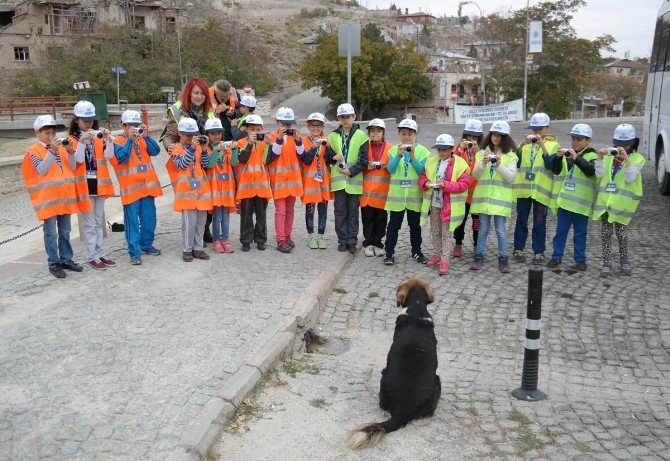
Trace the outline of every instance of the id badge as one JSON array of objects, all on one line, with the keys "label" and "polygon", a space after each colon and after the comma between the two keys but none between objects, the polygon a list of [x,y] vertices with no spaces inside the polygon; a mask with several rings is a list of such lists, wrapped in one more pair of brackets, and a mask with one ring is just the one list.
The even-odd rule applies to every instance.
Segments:
[{"label": "id badge", "polygon": [[411,180],[401,180],[400,184],[401,188],[410,188],[412,183]]},{"label": "id badge", "polygon": [[567,191],[574,191],[576,186],[575,182],[571,181],[566,181],[564,184],[564,189]]},{"label": "id badge", "polygon": [[229,179],[230,178],[228,173],[219,173],[218,176],[218,180],[223,181],[228,181]]},{"label": "id badge", "polygon": [[530,181],[534,181],[535,177],[535,173],[531,172],[526,172],[525,177],[525,179]]},{"label": "id badge", "polygon": [[614,183],[608,183],[606,186],[605,191],[608,192],[615,192],[616,190],[616,184]]},{"label": "id badge", "polygon": [[189,182],[189,186],[191,190],[198,190],[200,187],[200,181],[198,180],[190,180]]},{"label": "id badge", "polygon": [[314,180],[317,182],[322,183],[323,181],[323,177],[322,175],[317,173],[316,175],[315,173]]},{"label": "id badge", "polygon": [[86,178],[91,179],[96,179],[97,177],[97,171],[93,170],[87,170],[86,173]]},{"label": "id badge", "polygon": [[148,166],[144,164],[140,164],[139,166],[138,164],[137,171],[140,172],[146,172],[148,170]]}]

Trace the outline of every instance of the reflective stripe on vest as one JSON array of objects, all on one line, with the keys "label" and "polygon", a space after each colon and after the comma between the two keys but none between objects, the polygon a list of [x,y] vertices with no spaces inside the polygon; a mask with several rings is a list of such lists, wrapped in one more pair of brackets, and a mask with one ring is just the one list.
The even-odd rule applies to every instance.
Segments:
[{"label": "reflective stripe on vest", "polygon": [[[467,198],[468,190],[461,193],[453,193],[449,194],[450,211],[449,222],[449,230],[453,232],[461,223],[465,217],[465,205]],[[427,220],[431,205],[433,193],[443,193],[442,189],[437,190],[430,188],[423,192],[423,199],[421,209],[420,225],[424,226]],[[439,163],[440,159],[439,155],[433,155],[427,160],[425,168],[426,178],[431,182],[436,182]],[[454,162],[450,181],[455,182],[459,179],[464,172],[469,171],[469,167],[466,161],[457,156],[452,156]]]},{"label": "reflective stripe on vest", "polygon": [[[530,143],[523,146],[521,154],[521,163],[517,170],[514,186],[514,193],[517,198],[531,198],[547,206],[551,206],[553,181],[553,173],[544,167],[544,158],[542,149],[537,145]],[[557,151],[558,145],[554,140],[545,139],[545,147],[549,155],[553,154]],[[531,181],[525,178],[527,173],[535,173],[534,180]],[[530,165],[531,156],[533,147],[536,154],[533,165]]]},{"label": "reflective stripe on vest", "polygon": [[[184,146],[180,143],[176,143],[167,159],[166,166],[174,192],[174,202],[173,209],[178,212],[186,210],[198,210],[205,211],[212,210],[213,206],[211,191],[208,179],[201,165],[202,149],[200,145],[196,147],[193,160],[185,169],[178,169],[174,160],[175,156],[181,156],[187,154]],[[192,190],[191,186],[192,181],[198,181],[198,190]]]},{"label": "reflective stripe on vest", "polygon": [[[632,218],[638,206],[643,193],[642,184],[642,176],[640,173],[632,184],[625,181],[625,165],[621,165],[621,170],[616,175],[613,181],[616,187],[615,192],[606,192],[607,184],[612,182],[611,171],[614,157],[607,155],[603,160],[603,176],[600,180],[596,202],[593,215],[593,219],[599,219],[604,213],[608,213],[608,222],[612,223],[615,222],[626,225],[630,224]],[[646,162],[646,159],[636,151],[628,155],[631,164],[640,164],[642,168]]]},{"label": "reflective stripe on vest", "polygon": [[[129,159],[124,164],[120,164],[116,158],[112,157],[110,161],[119,182],[121,199],[123,205],[127,205],[148,196],[153,197],[163,196],[163,192],[152,164],[146,145],[145,137],[140,137],[137,142],[137,146],[133,145]],[[114,140],[114,144],[120,146],[124,146],[128,140],[125,136],[117,136]],[[141,161],[137,151],[138,146],[141,157]],[[140,168],[147,170],[140,172]]]},{"label": "reflective stripe on vest", "polygon": [[[513,206],[516,200],[513,184],[504,180],[495,167],[493,171],[491,175],[491,169],[489,164],[484,165],[484,171],[480,177],[472,198],[471,203],[470,213],[475,215],[480,214],[484,214],[496,216],[511,217]],[[502,155],[501,161],[503,165],[507,167],[513,163],[517,162],[517,155],[512,152]],[[476,156],[478,162],[483,159],[484,153],[479,151]]]},{"label": "reflective stripe on vest", "polygon": [[[597,186],[597,179],[595,176],[591,177],[587,177],[577,165],[573,163],[572,175],[571,179],[567,166],[567,159],[563,156],[562,163],[562,169],[560,175],[554,176],[554,185],[552,197],[551,208],[554,212],[559,208],[588,217],[592,216],[595,203]],[[598,155],[594,152],[587,152],[582,155],[583,159],[588,162],[595,160]],[[570,191],[564,187],[566,182],[572,183],[574,187]]]},{"label": "reflective stripe on vest", "polygon": [[[237,173],[237,181],[236,200],[241,200],[247,198],[257,197],[272,199],[272,192],[268,173],[264,162],[267,144],[263,141],[252,145],[252,151],[247,163],[239,163],[235,166]],[[238,141],[238,148],[242,150],[248,145],[248,139],[245,138]]]},{"label": "reflective stripe on vest", "polygon": [[[411,163],[407,164],[407,176],[405,176],[405,160],[401,157],[397,170],[391,175],[390,182],[385,208],[388,211],[401,211],[405,209],[420,212],[423,201],[423,193],[418,185],[419,173],[415,171]],[[425,162],[430,155],[430,151],[422,145],[418,144],[414,146],[414,158],[420,162]],[[398,154],[398,145],[391,147],[389,154],[389,160],[405,154]],[[404,181],[410,181],[410,187],[400,187]]]},{"label": "reflective stripe on vest", "polygon": [[[362,194],[363,188],[363,174],[362,172],[353,177],[343,175],[339,170],[337,165],[331,165],[331,191],[333,192],[344,189],[349,194]],[[362,130],[358,129],[350,136],[349,146],[345,160],[348,167],[352,166],[358,162],[359,154],[361,147],[368,141],[368,137]],[[339,131],[334,131],[328,137],[332,149],[335,154],[343,154],[343,150],[342,137]]]}]

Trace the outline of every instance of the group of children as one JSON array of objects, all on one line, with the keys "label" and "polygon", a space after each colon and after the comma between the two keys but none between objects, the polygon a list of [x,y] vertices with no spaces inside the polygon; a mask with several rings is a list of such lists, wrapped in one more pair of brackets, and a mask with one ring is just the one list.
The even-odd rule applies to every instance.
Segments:
[{"label": "group of children", "polygon": [[[350,103],[337,107],[338,128],[326,136],[326,117],[320,113],[309,114],[306,121],[307,135],[299,133],[293,111],[283,106],[276,111],[276,130],[264,132],[264,120],[251,109],[240,115],[244,118],[224,127],[218,115],[231,109],[226,104],[220,112],[213,103],[212,110],[192,118],[177,105],[170,109],[176,126],[165,130],[172,134],[166,166],[174,192],[174,210],[182,214],[183,261],[210,258],[205,248],[206,227],[211,218],[213,249],[218,253],[233,253],[229,230],[230,214],[239,211],[241,251],[249,251],[254,243],[259,250],[266,250],[267,235],[266,212],[269,200],[274,200],[277,250],[290,254],[296,245],[292,237],[296,198],[304,204],[309,249],[325,249],[328,202],[333,199],[338,250],[356,253],[359,229],[359,207],[363,230],[363,250],[366,257],[383,256],[385,265],[394,265],[399,230],[407,216],[412,258],[438,270],[440,275],[448,273],[450,257],[462,257],[467,215],[472,216],[473,270],[481,270],[491,220],[498,236],[498,266],[501,273],[509,272],[506,223],[516,205],[513,259],[523,263],[530,214],[533,210],[532,244],[534,265],[544,263],[547,209],[557,214],[557,230],[548,267],[561,265],[569,229],[573,226],[575,270],[586,270],[586,235],[589,218],[602,220],[603,261],[602,277],[612,272],[611,238],[614,231],[619,239],[622,274],[631,274],[626,230],[642,196],[641,171],[645,161],[636,151],[639,141],[631,124],[620,124],[614,132],[613,147],[596,151],[589,146],[593,130],[586,124],[576,124],[571,131],[572,148],[561,150],[555,138],[547,134],[550,121],[546,114],[534,114],[528,128],[532,131],[517,148],[505,121],[495,121],[485,135],[480,120],[468,120],[460,143],[448,134],[439,135],[431,151],[417,142],[419,131],[416,121],[405,119],[398,124],[398,145],[387,143],[385,121],[373,118],[363,130]],[[75,106],[68,139],[56,139],[56,123],[51,116],[39,116],[34,125],[38,141],[27,150],[22,169],[36,216],[44,222],[44,239],[51,273],[61,279],[67,270],[81,271],[83,267],[73,262],[69,238],[71,213],[81,213],[88,264],[99,271],[116,265],[103,250],[104,200],[114,195],[109,165],[117,175],[124,212],[125,235],[132,265],[142,264],[142,254],[158,255],[162,252],[153,245],[156,222],[155,198],[163,194],[150,158],[161,152],[158,143],[149,136],[138,112],[129,109],[121,115],[123,134],[113,138],[108,130],[100,129],[93,104],[82,100]],[[434,252],[428,258],[422,252],[422,228],[429,221]],[[243,103],[256,105],[248,98]]]}]

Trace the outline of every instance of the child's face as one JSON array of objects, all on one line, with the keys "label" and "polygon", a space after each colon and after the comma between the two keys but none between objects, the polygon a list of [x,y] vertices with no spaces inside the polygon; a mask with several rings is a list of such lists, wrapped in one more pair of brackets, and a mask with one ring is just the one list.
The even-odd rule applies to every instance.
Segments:
[{"label": "child's face", "polygon": [[193,135],[187,135],[180,132],[179,131],[180,142],[185,146],[190,146],[192,141]]},{"label": "child's face", "polygon": [[502,135],[499,133],[492,133],[491,136],[491,141],[494,146],[497,147],[501,144],[502,139]]},{"label": "child's face", "polygon": [[376,127],[373,127],[369,128],[368,133],[370,140],[374,143],[380,143],[383,141],[384,135],[384,131],[382,128]]},{"label": "child's face", "polygon": [[56,136],[56,129],[52,127],[46,127],[39,130],[35,131],[35,133],[39,141],[45,144],[49,144]]},{"label": "child's face", "polygon": [[131,135],[131,130],[133,127],[133,125],[129,124],[122,124],[122,128],[126,137],[130,137]]},{"label": "child's face", "polygon": [[413,144],[417,136],[417,134],[415,131],[408,128],[400,128],[398,131],[399,136],[401,143],[406,144]]},{"label": "child's face", "polygon": [[355,119],[355,115],[341,115],[337,117],[337,118],[339,122],[343,127],[343,128],[347,129],[351,128]]},{"label": "child's face", "polygon": [[279,129],[291,129],[293,125],[285,123],[281,121],[277,120],[277,125]]},{"label": "child's face", "polygon": [[221,141],[221,140],[223,136],[223,132],[221,131],[210,131],[206,132],[206,134],[209,138],[210,142],[216,143],[217,142]]},{"label": "child's face", "polygon": [[311,137],[316,138],[320,137],[324,134],[323,133],[324,124],[320,122],[316,121],[310,121],[306,123]]},{"label": "child's face", "polygon": [[453,146],[452,148],[446,149],[437,149],[439,155],[441,159],[446,159],[450,157],[452,155],[453,151]]},{"label": "child's face", "polygon": [[478,143],[479,141],[478,136],[477,136],[470,134],[466,134],[464,138],[469,141],[475,142]]},{"label": "child's face", "polygon": [[537,135],[544,137],[546,134],[548,130],[548,127],[546,126],[539,129],[534,129],[533,132],[536,136]]},{"label": "child's face", "polygon": [[575,149],[575,152],[579,152],[589,146],[590,140],[589,138],[577,137],[573,136],[572,138],[571,136],[571,146],[574,151]]},{"label": "child's face", "polygon": [[246,106],[239,106],[239,110],[242,115],[245,115],[250,113],[249,108]]},{"label": "child's face", "polygon": [[80,131],[85,132],[89,131],[92,127],[94,123],[93,121],[85,121],[79,118],[78,120],[77,118],[77,123],[80,130]]},{"label": "child's face", "polygon": [[252,125],[246,125],[245,127],[245,131],[246,129],[247,133],[262,133],[263,129],[263,126],[261,125],[254,124]]}]

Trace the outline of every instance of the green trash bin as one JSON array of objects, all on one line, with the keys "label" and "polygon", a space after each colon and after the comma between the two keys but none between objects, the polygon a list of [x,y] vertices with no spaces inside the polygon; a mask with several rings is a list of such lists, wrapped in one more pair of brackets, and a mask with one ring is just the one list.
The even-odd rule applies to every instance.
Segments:
[{"label": "green trash bin", "polygon": [[107,106],[105,93],[84,93],[80,95],[80,100],[85,100],[91,102],[94,106],[96,111],[96,115],[102,120],[109,120],[109,116]]}]

